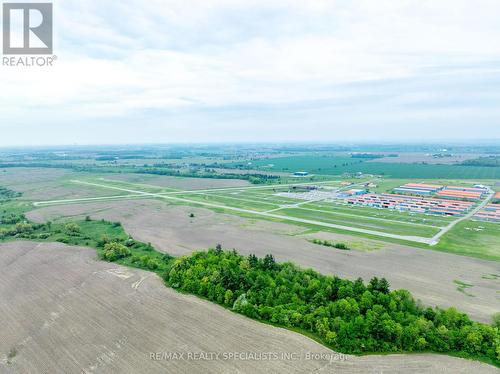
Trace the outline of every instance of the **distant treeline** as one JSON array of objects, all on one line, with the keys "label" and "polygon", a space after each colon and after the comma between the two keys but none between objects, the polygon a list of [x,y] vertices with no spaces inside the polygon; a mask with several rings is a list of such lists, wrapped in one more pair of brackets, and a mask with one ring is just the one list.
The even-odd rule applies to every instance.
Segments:
[{"label": "distant treeline", "polygon": [[488,157],[481,157],[476,159],[466,160],[462,162],[462,165],[469,166],[477,166],[496,167],[500,167],[500,156],[490,156]]},{"label": "distant treeline", "polygon": [[234,179],[247,180],[253,184],[265,184],[279,180],[280,176],[253,173],[243,174],[226,173],[222,174],[205,170],[191,172],[189,171],[184,171],[164,169],[154,168],[142,168],[135,171],[135,173],[150,174],[171,176],[201,178],[224,179]]},{"label": "distant treeline", "polygon": [[362,153],[361,153],[355,153],[351,155],[352,158],[371,159],[375,159],[385,157],[383,154]]},{"label": "distant treeline", "polygon": [[157,167],[128,165],[130,166],[117,166],[79,165],[68,163],[55,163],[33,162],[31,163],[4,163],[0,164],[0,168],[30,167],[35,168],[49,168],[70,169],[74,171],[81,172],[110,173],[126,173],[149,174],[166,176],[187,177],[218,179],[233,179],[246,180],[253,184],[264,184],[277,182],[280,178],[280,176],[255,173],[247,173],[243,174],[233,173],[218,173],[212,170],[205,168],[186,170],[172,169],[165,164],[157,164]]}]

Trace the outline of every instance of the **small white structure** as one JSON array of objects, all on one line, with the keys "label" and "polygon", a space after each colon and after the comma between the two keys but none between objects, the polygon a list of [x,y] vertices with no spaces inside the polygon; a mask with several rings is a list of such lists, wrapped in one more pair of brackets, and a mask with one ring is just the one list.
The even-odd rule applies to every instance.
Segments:
[{"label": "small white structure", "polygon": [[293,175],[297,177],[305,177],[309,175],[309,173],[304,171],[297,171],[299,172],[294,172],[294,174]]}]

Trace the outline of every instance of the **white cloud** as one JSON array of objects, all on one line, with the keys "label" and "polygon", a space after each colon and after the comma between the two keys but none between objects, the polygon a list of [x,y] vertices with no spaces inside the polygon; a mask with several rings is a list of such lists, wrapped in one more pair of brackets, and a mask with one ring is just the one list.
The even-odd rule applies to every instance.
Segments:
[{"label": "white cloud", "polygon": [[[331,105],[327,112],[338,114],[344,123],[360,124],[361,118],[370,126],[387,121],[387,110],[392,114],[391,123],[409,118],[439,119],[444,131],[457,117],[438,105],[418,109],[425,115],[412,112],[404,105],[442,98],[443,90],[430,84],[402,89],[395,85],[378,86],[377,82],[403,82],[414,79],[429,82],[434,79],[454,82],[463,75],[485,82],[499,77],[500,31],[497,16],[500,12],[500,2],[493,0],[391,1],[387,0],[331,1],[184,1],[150,0],[139,3],[130,0],[118,2],[62,0],[55,3],[57,63],[53,68],[1,68],[0,73],[0,127],[12,133],[0,142],[17,137],[12,134],[35,122],[44,124],[44,130],[72,139],[72,122],[88,127],[90,122],[115,124],[134,142],[132,117],[140,119],[145,111],[158,111],[158,119],[148,117],[148,126],[160,126],[165,116],[172,122],[187,118],[186,125],[196,132],[197,120],[203,122],[203,110],[220,111],[217,117],[221,122],[234,121],[235,126],[248,126],[252,113],[244,110],[245,122],[233,114],[242,107],[254,108],[257,125],[268,127],[288,118],[283,112],[316,102],[321,103],[323,110],[308,109],[304,120],[331,127],[331,118],[324,118],[325,106]],[[498,123],[498,110],[475,101],[468,110],[490,113],[490,122]],[[366,118],[353,108],[334,111],[337,105],[345,106],[346,100],[352,100],[354,106],[369,108]],[[462,104],[471,92],[459,84],[453,97]],[[276,114],[259,119],[259,110],[269,111],[275,105]],[[297,138],[303,137],[302,129],[296,128]],[[366,102],[366,97],[376,97],[375,102]],[[222,141],[228,132],[221,131]],[[500,96],[496,89],[490,95]],[[65,135],[63,123],[69,126]],[[15,129],[5,125],[18,124]]]}]

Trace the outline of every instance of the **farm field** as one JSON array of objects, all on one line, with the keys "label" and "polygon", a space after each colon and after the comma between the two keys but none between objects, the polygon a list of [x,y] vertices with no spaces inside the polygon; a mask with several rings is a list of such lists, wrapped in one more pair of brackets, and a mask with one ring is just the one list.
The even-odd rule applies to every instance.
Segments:
[{"label": "farm field", "polygon": [[397,157],[386,157],[374,159],[375,160],[369,162],[396,163],[413,163],[442,164],[453,164],[460,163],[466,160],[474,159],[480,157],[480,155],[474,154],[467,154],[449,155],[446,157],[434,157],[430,154],[407,152],[409,153],[398,154]]},{"label": "farm field", "polygon": [[[387,278],[393,287],[408,289],[425,304],[445,307],[454,306],[468,313],[471,317],[488,323],[498,308],[498,278],[486,279],[489,274],[500,274],[499,263],[369,239],[357,236],[312,230],[296,225],[239,217],[232,214],[221,214],[208,209],[177,205],[163,200],[144,200],[105,202],[54,206],[38,208],[28,213],[28,218],[38,222],[65,220],[69,217],[82,219],[88,215],[97,220],[121,221],[126,231],[138,240],[152,243],[158,250],[177,256],[187,255],[201,248],[213,247],[218,243],[229,249],[233,248],[246,255],[254,253],[261,257],[271,252],[278,261],[291,261],[307,268],[311,267],[324,274],[332,274],[355,280],[358,276],[368,280],[374,276]],[[317,245],[310,242],[314,237],[345,243],[353,250],[342,251]],[[460,280],[474,285],[469,292],[472,297],[458,291],[454,280]]]},{"label": "farm field", "polygon": [[317,156],[295,156],[254,160],[251,166],[271,171],[287,171],[291,172],[300,171],[306,171],[313,174],[326,175],[337,175],[345,173],[354,173],[359,172],[367,174],[382,175],[393,178],[417,178],[440,179],[500,179],[500,169],[492,167],[413,163],[383,163],[376,159],[369,162],[358,158],[319,155]]},{"label": "farm field", "polygon": [[[78,186],[71,182],[73,177],[86,175],[82,173],[77,173],[62,169],[38,168],[8,168],[3,170],[0,169],[0,185],[22,193],[21,199],[28,201],[47,199],[71,199],[86,198],[115,195],[121,195],[120,191],[106,191],[87,185],[82,185]],[[97,176],[93,175],[94,179]]]},{"label": "farm field", "polygon": [[[223,360],[209,362],[190,360],[151,360],[150,355],[157,352],[197,352],[204,351],[251,352],[288,351],[329,353],[327,349],[301,335],[255,322],[192,296],[184,295],[165,287],[160,279],[153,274],[96,261],[94,250],[77,247],[68,247],[61,244],[38,244],[27,241],[0,245],[0,290],[2,297],[0,303],[4,324],[0,346],[0,371],[10,373],[31,372],[43,366],[49,372],[143,372],[158,373],[167,371],[178,372],[221,372],[225,371],[284,372],[299,372],[319,369],[329,363],[325,361],[304,361],[300,364],[283,361],[276,361],[265,364],[259,361]],[[16,296],[20,294],[37,296],[21,300]],[[26,272],[33,273],[32,277],[25,277]],[[242,341],[240,336],[246,336],[248,340]]]},{"label": "farm field", "polygon": [[252,185],[248,181],[233,179],[193,178],[189,178],[140,174],[127,174],[112,175],[112,179],[107,176],[107,178],[125,182],[141,184],[148,184],[167,188],[185,190],[191,190],[215,188],[244,187]]},{"label": "farm field", "polygon": [[[59,244],[40,244],[29,242],[0,244],[0,309],[5,322],[0,343],[0,371],[7,373],[31,372],[41,367],[50,372],[83,372],[214,373],[226,372],[285,373],[320,372],[357,373],[361,371],[383,370],[388,372],[421,371],[436,373],[496,373],[497,369],[489,365],[453,357],[430,354],[370,356],[360,357],[346,356],[344,360],[312,359],[276,360],[183,360],[151,359],[151,354],[173,352],[240,352],[244,354],[262,354],[266,352],[293,352],[304,358],[307,352],[335,356],[334,352],[299,334],[253,321],[209,302],[165,288],[160,279],[149,273],[95,260],[95,251],[86,248],[70,247]],[[19,293],[37,295],[29,299],[19,299]],[[34,276],[25,277],[27,272]]]}]

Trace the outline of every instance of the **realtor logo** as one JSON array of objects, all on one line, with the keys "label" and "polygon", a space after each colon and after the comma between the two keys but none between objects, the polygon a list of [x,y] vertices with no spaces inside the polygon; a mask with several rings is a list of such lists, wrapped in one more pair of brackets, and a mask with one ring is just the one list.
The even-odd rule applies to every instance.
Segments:
[{"label": "realtor logo", "polygon": [[4,55],[43,55],[52,54],[53,50],[53,7],[51,3],[3,3],[3,51]]}]

